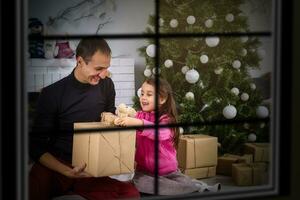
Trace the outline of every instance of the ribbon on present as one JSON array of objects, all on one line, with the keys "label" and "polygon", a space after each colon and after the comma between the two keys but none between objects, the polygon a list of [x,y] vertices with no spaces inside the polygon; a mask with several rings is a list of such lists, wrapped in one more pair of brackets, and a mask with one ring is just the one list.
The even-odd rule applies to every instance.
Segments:
[{"label": "ribbon on present", "polygon": [[[126,167],[129,172],[129,173],[133,173],[134,171],[125,163],[121,157],[121,149],[119,151],[116,149],[115,148],[105,136],[105,134],[101,134],[101,136],[106,142],[110,147],[113,153],[114,158],[118,159],[119,161],[119,174],[122,174],[123,173],[122,168],[122,164]],[[118,141],[118,145],[120,148],[122,147],[121,142],[120,135],[119,133]],[[105,168],[100,172],[102,173],[107,169]]]}]

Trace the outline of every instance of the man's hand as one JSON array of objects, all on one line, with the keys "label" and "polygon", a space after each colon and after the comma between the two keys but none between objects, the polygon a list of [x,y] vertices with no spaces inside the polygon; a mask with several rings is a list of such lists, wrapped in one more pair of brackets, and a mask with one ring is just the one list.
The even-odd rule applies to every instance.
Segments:
[{"label": "man's hand", "polygon": [[76,166],[73,168],[70,166],[63,163],[58,160],[51,154],[47,152],[40,157],[39,162],[48,168],[57,172],[61,174],[70,178],[76,178],[91,177],[93,176],[84,171],[87,165],[85,164],[84,164],[80,166]]},{"label": "man's hand", "polygon": [[118,120],[117,124],[123,126],[143,126],[143,122],[142,120],[130,117],[125,117],[117,119]]},{"label": "man's hand", "polygon": [[80,178],[87,177],[91,177],[93,176],[88,173],[84,171],[87,165],[84,162],[84,164],[80,166],[76,166],[72,169],[68,169],[62,172],[62,174],[70,178]]}]

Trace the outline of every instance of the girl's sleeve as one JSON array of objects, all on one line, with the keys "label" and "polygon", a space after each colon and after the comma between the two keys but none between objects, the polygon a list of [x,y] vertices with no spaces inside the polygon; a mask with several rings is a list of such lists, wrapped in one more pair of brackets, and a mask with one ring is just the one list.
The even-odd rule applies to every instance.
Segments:
[{"label": "girl's sleeve", "polygon": [[[159,141],[167,140],[171,138],[173,136],[172,129],[167,127],[160,127],[162,128],[158,128],[158,136]],[[154,140],[155,138],[155,129],[153,128],[144,128],[142,132],[139,134],[142,136],[144,136],[150,139]],[[160,122],[160,124],[167,124],[169,122],[169,118],[167,117],[161,117]],[[153,126],[156,125],[152,122],[142,119],[144,123],[144,126]]]}]

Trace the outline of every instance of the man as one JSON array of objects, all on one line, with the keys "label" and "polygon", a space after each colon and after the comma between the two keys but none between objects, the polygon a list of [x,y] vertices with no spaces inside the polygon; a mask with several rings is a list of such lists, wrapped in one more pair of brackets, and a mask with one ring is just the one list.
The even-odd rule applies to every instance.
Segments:
[{"label": "man", "polygon": [[55,83],[43,89],[40,95],[36,111],[36,116],[32,132],[30,134],[30,156],[35,162],[30,172],[29,179],[30,183],[29,187],[30,199],[49,199],[55,196],[67,194],[79,194],[89,199],[131,198],[140,196],[137,190],[130,184],[117,181],[108,177],[98,178],[93,178],[84,171],[86,164],[84,163],[80,166],[71,166],[73,137],[73,122],[84,122],[99,121],[102,112],[115,112],[115,92],[113,83],[111,79],[106,77],[108,73],[107,69],[110,65],[111,55],[111,50],[105,40],[101,39],[84,39],[80,41],[76,50],[76,67],[70,75]]}]

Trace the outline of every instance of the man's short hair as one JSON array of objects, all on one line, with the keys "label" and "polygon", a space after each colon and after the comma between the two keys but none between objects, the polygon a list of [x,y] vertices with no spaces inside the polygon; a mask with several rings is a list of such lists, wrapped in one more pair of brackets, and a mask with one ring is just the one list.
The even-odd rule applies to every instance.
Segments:
[{"label": "man's short hair", "polygon": [[100,38],[83,38],[85,39],[81,39],[76,49],[76,57],[81,56],[84,60],[87,64],[88,63],[93,55],[98,51],[99,51],[104,54],[109,55],[111,55],[111,50],[109,46],[105,40]]}]

